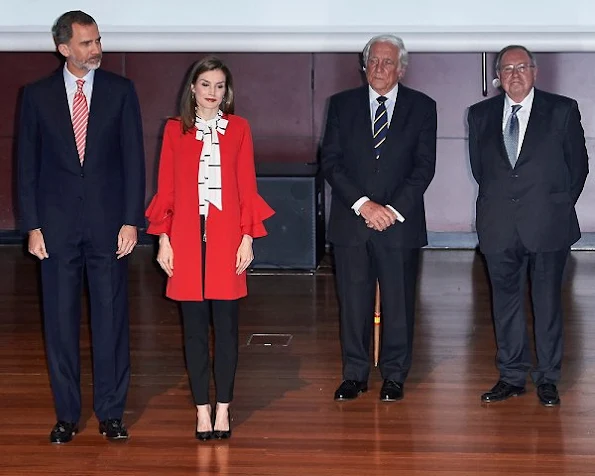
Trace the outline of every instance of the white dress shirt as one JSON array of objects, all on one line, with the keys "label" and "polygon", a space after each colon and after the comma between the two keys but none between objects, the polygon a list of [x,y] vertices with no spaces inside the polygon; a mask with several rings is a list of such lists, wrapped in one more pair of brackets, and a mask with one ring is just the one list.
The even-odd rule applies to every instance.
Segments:
[{"label": "white dress shirt", "polygon": [[519,124],[519,136],[517,154],[517,158],[520,153],[527,128],[534,97],[534,88],[532,88],[527,96],[519,103],[514,102],[506,93],[505,96],[502,123],[502,130],[504,133],[510,117],[512,113],[512,106],[518,104],[522,106],[517,112],[517,116]]},{"label": "white dress shirt", "polygon": [[[388,99],[384,102],[387,112],[387,119],[389,128],[396,103],[398,92],[398,82],[393,89],[383,96]],[[372,135],[373,133],[373,125],[376,112],[380,104],[376,99],[381,96],[369,86],[369,96],[370,112],[372,127]],[[356,215],[360,215],[359,208],[366,202],[370,200],[368,196],[363,196],[354,203],[352,207]],[[406,219],[396,210],[392,206],[387,204],[385,206],[395,213],[398,221],[402,223]]]},{"label": "white dress shirt", "polygon": [[93,88],[94,76],[95,71],[93,70],[89,71],[84,77],[80,78],[77,77],[70,72],[65,63],[63,73],[68,103],[71,117],[72,117],[73,105],[74,97],[77,90],[77,85],[76,81],[82,78],[85,82],[83,85],[83,94],[85,95],[87,102],[87,107],[90,108],[92,92]]}]

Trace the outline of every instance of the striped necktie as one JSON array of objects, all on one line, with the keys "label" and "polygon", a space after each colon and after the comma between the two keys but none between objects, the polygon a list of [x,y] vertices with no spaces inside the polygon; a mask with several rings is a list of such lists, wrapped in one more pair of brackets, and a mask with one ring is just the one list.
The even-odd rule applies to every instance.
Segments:
[{"label": "striped necktie", "polygon": [[382,147],[384,142],[385,142],[388,130],[388,123],[387,110],[385,104],[387,98],[383,96],[379,96],[377,99],[379,105],[375,113],[373,128],[373,134],[374,146],[377,160],[380,156]]},{"label": "striped necktie", "polygon": [[512,112],[507,124],[503,135],[505,146],[510,163],[513,168],[516,166],[519,137],[519,123],[517,115],[518,110],[523,106],[516,104],[511,106],[512,108]]},{"label": "striped necktie", "polygon": [[84,80],[79,79],[76,81],[77,85],[77,90],[74,97],[72,115],[72,122],[76,146],[78,153],[81,165],[83,164],[85,153],[87,128],[89,112],[88,110],[87,101],[83,91]]}]

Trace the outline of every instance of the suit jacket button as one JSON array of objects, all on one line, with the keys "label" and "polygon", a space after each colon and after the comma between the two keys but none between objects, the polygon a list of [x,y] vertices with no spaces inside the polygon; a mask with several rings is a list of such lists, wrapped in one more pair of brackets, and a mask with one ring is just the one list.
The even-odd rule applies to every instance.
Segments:
[{"label": "suit jacket button", "polygon": [[518,178],[518,173],[517,175],[516,173],[512,175],[512,178]]},{"label": "suit jacket button", "polygon": [[80,176],[82,178],[84,178],[84,173],[81,173]]},{"label": "suit jacket button", "polygon": [[513,202],[514,203],[518,202],[518,198],[514,198],[510,200]]}]

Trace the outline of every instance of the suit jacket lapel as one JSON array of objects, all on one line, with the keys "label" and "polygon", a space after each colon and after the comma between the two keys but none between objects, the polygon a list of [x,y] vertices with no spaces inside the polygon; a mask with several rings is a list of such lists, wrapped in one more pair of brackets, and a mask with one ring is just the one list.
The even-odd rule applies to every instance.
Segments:
[{"label": "suit jacket lapel", "polygon": [[527,127],[517,162],[522,160],[526,160],[529,157],[530,151],[535,150],[543,132],[543,123],[547,109],[547,104],[540,92],[535,88],[533,102]]},{"label": "suit jacket lapel", "polygon": [[382,156],[388,157],[390,153],[388,151],[398,145],[399,143],[398,137],[406,127],[407,119],[410,117],[412,104],[410,92],[408,88],[400,84],[395,105],[391,119],[385,143],[383,144],[380,159],[382,159]]},{"label": "suit jacket lapel", "polygon": [[503,94],[496,97],[492,104],[492,108],[490,114],[488,130],[490,135],[489,140],[492,141],[493,145],[497,150],[498,154],[507,165],[511,167],[510,163],[504,142],[502,121],[503,119],[503,112],[505,95]]},{"label": "suit jacket lapel", "polygon": [[356,108],[354,110],[358,111],[355,120],[355,128],[356,132],[362,139],[360,142],[363,149],[370,158],[375,158],[374,152],[373,135],[370,109],[369,92],[368,85],[361,88],[360,93],[357,98],[358,103]]},{"label": "suit jacket lapel", "polygon": [[105,109],[108,103],[109,93],[109,83],[102,72],[99,68],[95,73],[93,80],[93,87],[87,129],[85,156],[85,163],[89,159],[93,159],[93,152],[96,148],[95,143],[98,137],[102,121],[101,118],[105,116]]},{"label": "suit jacket lapel", "polygon": [[74,164],[78,165],[78,154],[74,137],[74,132],[72,126],[72,121],[70,113],[64,80],[63,71],[61,67],[55,74],[53,78],[53,82],[51,86],[51,93],[48,98],[51,108],[54,112],[55,116],[55,124],[67,150],[67,155],[72,157],[77,160]]}]

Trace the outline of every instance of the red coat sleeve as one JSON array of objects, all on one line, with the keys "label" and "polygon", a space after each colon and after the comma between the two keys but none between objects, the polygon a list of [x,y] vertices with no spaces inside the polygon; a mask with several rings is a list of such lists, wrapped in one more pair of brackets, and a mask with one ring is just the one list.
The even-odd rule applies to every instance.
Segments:
[{"label": "red coat sleeve", "polygon": [[146,211],[145,215],[149,221],[149,225],[146,233],[158,235],[164,233],[170,235],[172,218],[174,213],[174,156],[173,147],[176,135],[180,134],[180,122],[177,120],[170,120],[166,123],[164,134],[159,164],[157,192],[151,201]]},{"label": "red coat sleeve", "polygon": [[257,188],[254,160],[253,143],[250,128],[246,121],[244,131],[242,138],[238,159],[238,187],[240,202],[240,223],[242,235],[246,234],[254,238],[266,236],[267,232],[262,221],[272,216],[275,212],[258,193]]}]

